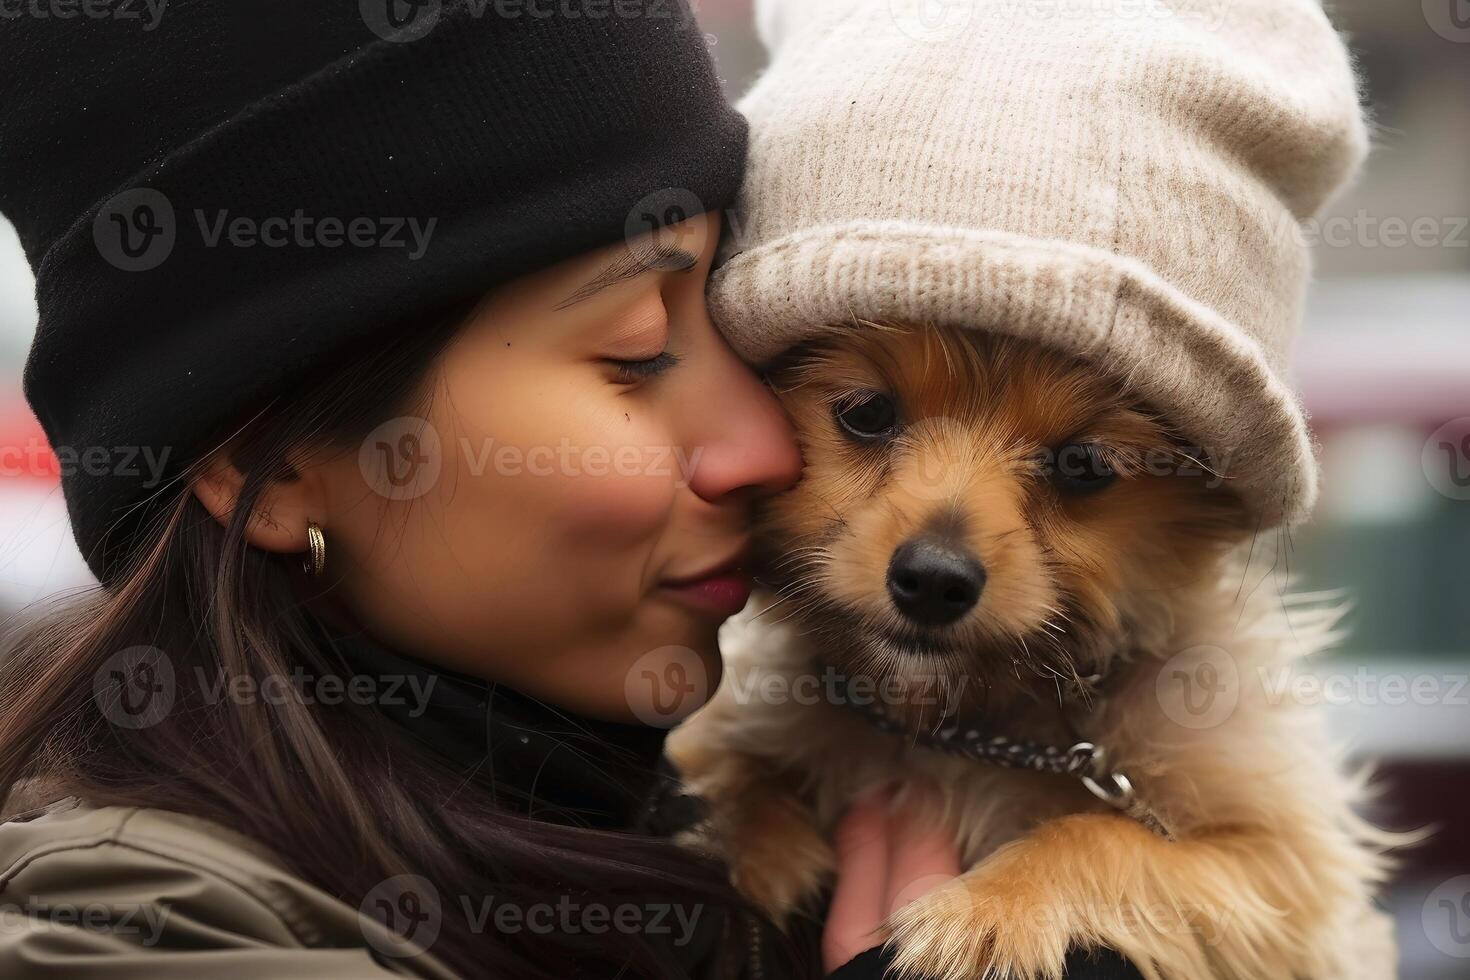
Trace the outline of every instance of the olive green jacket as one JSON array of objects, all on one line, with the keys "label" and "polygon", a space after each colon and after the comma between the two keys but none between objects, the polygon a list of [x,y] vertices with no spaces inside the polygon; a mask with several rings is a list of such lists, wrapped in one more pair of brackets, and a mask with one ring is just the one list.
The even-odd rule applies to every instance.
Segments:
[{"label": "olive green jacket", "polygon": [[443,980],[457,976],[432,955],[400,956],[404,945],[384,926],[289,872],[262,847],[215,824],[162,810],[124,807],[95,808],[67,799],[0,823],[0,977],[79,980],[195,980],[200,977],[245,980],[312,978],[367,980],[407,976]]}]

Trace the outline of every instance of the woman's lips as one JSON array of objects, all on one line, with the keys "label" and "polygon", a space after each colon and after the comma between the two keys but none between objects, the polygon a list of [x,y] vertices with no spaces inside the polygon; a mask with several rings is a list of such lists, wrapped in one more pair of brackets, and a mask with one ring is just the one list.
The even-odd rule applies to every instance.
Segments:
[{"label": "woman's lips", "polygon": [[739,554],[696,576],[666,580],[661,586],[677,601],[699,612],[723,619],[737,614],[749,600],[752,590],[752,578],[742,569],[745,562],[745,550]]},{"label": "woman's lips", "polygon": [[742,571],[734,570],[679,584],[668,584],[663,587],[679,601],[697,611],[723,619],[735,615],[747,604],[752,591],[751,579]]}]

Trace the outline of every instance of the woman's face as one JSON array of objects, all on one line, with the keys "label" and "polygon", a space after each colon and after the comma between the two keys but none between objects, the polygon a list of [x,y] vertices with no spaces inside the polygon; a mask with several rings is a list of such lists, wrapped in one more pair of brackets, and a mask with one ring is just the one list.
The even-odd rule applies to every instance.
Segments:
[{"label": "woman's face", "polygon": [[432,369],[423,416],[392,420],[370,435],[358,453],[323,463],[320,482],[329,571],[340,611],[382,641],[457,671],[498,681],[573,710],[602,718],[672,723],[705,699],[720,678],[716,628],[748,598],[748,581],[735,570],[747,548],[752,504],[796,481],[801,466],[791,431],[773,396],[718,336],[705,310],[705,284],[719,232],[718,215],[703,215],[649,236],[572,259],[490,292]]}]

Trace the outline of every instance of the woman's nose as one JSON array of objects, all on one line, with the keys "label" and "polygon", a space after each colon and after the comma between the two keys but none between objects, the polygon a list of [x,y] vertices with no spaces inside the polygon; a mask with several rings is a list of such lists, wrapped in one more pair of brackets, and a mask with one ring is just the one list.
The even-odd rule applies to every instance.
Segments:
[{"label": "woman's nose", "polygon": [[790,488],[800,478],[802,461],[791,425],[773,392],[727,348],[723,353],[727,363],[723,376],[708,390],[721,392],[720,398],[704,400],[695,417],[691,418],[692,449],[690,485],[696,494],[711,504],[735,496],[768,496]]}]

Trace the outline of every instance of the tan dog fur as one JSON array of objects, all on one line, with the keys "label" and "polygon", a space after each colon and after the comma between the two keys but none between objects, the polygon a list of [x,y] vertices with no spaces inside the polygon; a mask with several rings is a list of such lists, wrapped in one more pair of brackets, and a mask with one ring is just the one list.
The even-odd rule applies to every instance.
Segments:
[{"label": "tan dog fur", "polygon": [[[900,910],[886,925],[902,975],[940,980],[1059,977],[1069,947],[1110,947],[1126,955],[1152,980],[1385,980],[1393,975],[1394,947],[1386,918],[1370,907],[1389,839],[1353,814],[1360,784],[1342,775],[1318,718],[1261,682],[1330,642],[1336,612],[1282,597],[1279,572],[1229,488],[1229,460],[1209,460],[1096,370],[1029,344],[976,333],[867,324],[825,337],[774,368],[773,380],[796,424],[807,464],[801,484],[769,505],[759,531],[773,591],[722,636],[729,670],[715,700],[674,733],[669,750],[694,791],[710,802],[708,840],[730,863],[735,883],[779,920],[812,909],[833,871],[829,832],[849,802],[875,786],[890,785],[956,833],[966,874]],[[999,768],[909,746],[832,699],[790,696],[822,663],[879,680],[905,681],[905,697],[884,708],[912,730],[936,727],[944,709],[984,717],[993,732],[1066,746],[1082,737],[1102,745],[1179,839],[1168,841],[1102,803],[1069,777]],[[923,653],[908,652],[887,638],[903,627],[885,592],[885,568],[897,544],[938,520],[983,561],[988,577],[977,607]],[[1037,463],[1038,451],[1080,441],[1101,445],[1120,479],[1100,492],[1073,499],[1053,487]],[[887,393],[899,405],[900,433],[883,446],[855,446],[834,422],[834,410],[867,390]],[[1206,725],[1195,722],[1186,680],[1205,665],[1235,670],[1218,695],[1234,702]],[[1105,675],[1099,691],[1072,682],[1096,669]]]}]

